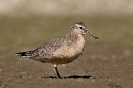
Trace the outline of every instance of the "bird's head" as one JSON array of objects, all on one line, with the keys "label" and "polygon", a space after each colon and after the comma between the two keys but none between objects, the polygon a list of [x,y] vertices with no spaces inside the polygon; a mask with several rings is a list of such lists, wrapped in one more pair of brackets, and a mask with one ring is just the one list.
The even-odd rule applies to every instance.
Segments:
[{"label": "bird's head", "polygon": [[89,35],[95,38],[96,39],[98,39],[98,37],[97,37],[90,32],[89,33],[88,29],[84,23],[80,22],[76,22],[71,28],[71,32],[73,32],[80,35]]}]

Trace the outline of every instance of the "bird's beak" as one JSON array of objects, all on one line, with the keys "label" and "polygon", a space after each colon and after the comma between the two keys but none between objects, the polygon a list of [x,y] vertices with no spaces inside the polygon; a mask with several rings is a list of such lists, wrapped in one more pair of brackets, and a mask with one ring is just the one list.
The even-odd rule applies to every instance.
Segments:
[{"label": "bird's beak", "polygon": [[88,35],[96,39],[98,39],[98,37],[94,35],[90,32],[88,30],[87,35]]}]

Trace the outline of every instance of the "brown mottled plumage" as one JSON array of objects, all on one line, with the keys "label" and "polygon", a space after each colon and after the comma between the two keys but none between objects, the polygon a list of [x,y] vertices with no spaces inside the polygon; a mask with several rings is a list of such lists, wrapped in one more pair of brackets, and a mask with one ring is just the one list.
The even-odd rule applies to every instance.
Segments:
[{"label": "brown mottled plumage", "polygon": [[85,41],[83,35],[87,35],[86,34],[90,35],[95,38],[98,39],[98,37],[97,37],[87,30],[87,27],[81,22],[76,22],[71,28],[71,30],[69,34],[56,38],[53,39],[45,43],[45,44],[34,50],[23,52],[15,53],[19,55],[18,56],[22,57],[26,57],[32,59],[36,61],[47,63],[51,63],[54,64],[56,73],[58,78],[61,78],[58,72],[56,65],[61,64],[66,64],[71,62],[78,58],[78,56],[80,56],[83,52],[85,44]]}]

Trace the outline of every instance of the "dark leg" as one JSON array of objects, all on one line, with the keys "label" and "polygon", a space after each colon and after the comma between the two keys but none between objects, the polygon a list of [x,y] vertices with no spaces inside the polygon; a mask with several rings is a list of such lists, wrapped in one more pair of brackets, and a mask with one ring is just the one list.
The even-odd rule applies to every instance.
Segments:
[{"label": "dark leg", "polygon": [[58,66],[54,65],[55,71],[55,75],[56,73],[57,78],[61,78],[61,77],[57,69],[57,67]]}]

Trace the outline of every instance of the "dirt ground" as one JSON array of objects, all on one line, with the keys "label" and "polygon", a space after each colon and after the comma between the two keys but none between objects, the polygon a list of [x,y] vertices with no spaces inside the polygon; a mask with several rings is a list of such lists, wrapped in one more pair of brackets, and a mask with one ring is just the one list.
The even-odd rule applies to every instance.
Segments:
[{"label": "dirt ground", "polygon": [[[55,22],[54,20],[49,21],[57,24],[50,26],[51,25],[45,26],[42,22],[41,18],[33,17],[33,19],[26,18],[15,18],[17,19],[1,17],[1,23],[0,48],[0,88],[75,88],[113,88],[133,88],[133,44],[132,40],[133,38],[132,33],[133,35],[132,27],[133,19],[132,17],[128,18],[94,18],[89,18],[89,22],[85,21],[87,18],[83,18],[80,20],[86,22],[87,25],[92,25],[91,32],[98,36],[100,40],[95,40],[91,37],[85,36],[86,44],[85,50],[83,54],[78,59],[73,62],[66,65],[58,65],[58,69],[63,79],[56,79],[54,74],[53,65],[46,63],[42,63],[38,62],[25,58],[18,57],[14,53],[21,51],[37,48],[37,47],[45,42],[50,39],[57,37],[66,33],[65,30],[58,33],[60,31],[55,31],[55,35],[45,35],[45,37],[42,37],[44,32],[44,34],[51,33],[51,31],[47,32],[49,30],[43,30],[43,33],[41,28],[57,26],[57,30],[59,26],[56,22],[58,20],[60,21],[58,22],[63,24],[67,23],[69,24],[65,26],[68,34],[70,26],[72,20],[65,22],[64,21],[65,18],[58,19],[57,17]],[[18,25],[14,27],[15,23],[18,23]],[[22,30],[17,30],[18,27]],[[75,20],[73,17],[73,23]],[[26,19],[30,19],[28,22]],[[36,23],[30,23],[31,21]],[[40,26],[40,23],[44,26]],[[64,27],[63,25],[60,30]],[[39,23],[35,22],[38,21]],[[107,25],[102,25],[105,24]]]}]

